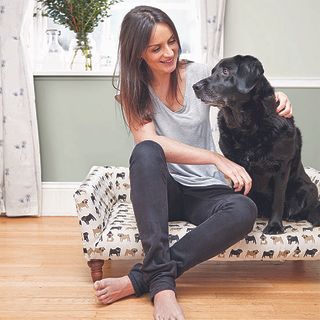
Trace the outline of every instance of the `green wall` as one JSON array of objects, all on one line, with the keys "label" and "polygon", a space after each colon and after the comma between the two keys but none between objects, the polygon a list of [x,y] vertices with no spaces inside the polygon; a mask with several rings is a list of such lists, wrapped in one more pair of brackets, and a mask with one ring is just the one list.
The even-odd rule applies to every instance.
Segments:
[{"label": "green wall", "polygon": [[[111,77],[36,77],[35,82],[37,111],[39,126],[42,170],[42,181],[81,181],[92,165],[112,165],[127,166],[129,157],[133,146],[132,139],[124,125],[119,106],[115,102],[113,97],[115,92],[112,86]],[[290,98],[293,105],[296,122],[302,131],[304,143],[303,150],[303,164],[320,168],[319,138],[320,134],[319,117],[320,103],[320,89],[297,89],[281,88]]]},{"label": "green wall", "polygon": [[115,165],[128,166],[128,154],[132,148],[133,142],[123,122],[120,107],[115,102],[114,97],[115,91],[112,85],[112,77],[49,77],[35,77],[35,89],[40,141],[42,172],[42,181],[82,181],[92,165]]}]

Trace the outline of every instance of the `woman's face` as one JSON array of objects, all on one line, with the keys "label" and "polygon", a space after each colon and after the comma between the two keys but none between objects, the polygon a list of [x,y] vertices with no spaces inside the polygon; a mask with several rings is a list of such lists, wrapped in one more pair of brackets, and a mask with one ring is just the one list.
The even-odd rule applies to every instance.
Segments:
[{"label": "woman's face", "polygon": [[175,70],[177,63],[179,48],[177,40],[176,40],[172,31],[168,25],[163,23],[157,23],[154,27],[147,47],[142,56],[142,57],[149,67],[153,74],[170,74]]}]

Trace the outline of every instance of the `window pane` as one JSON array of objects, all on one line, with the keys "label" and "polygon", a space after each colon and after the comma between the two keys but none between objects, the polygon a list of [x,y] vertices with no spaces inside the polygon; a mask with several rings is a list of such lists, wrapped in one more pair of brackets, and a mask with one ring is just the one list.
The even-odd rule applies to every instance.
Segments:
[{"label": "window pane", "polygon": [[[159,8],[168,14],[173,21],[177,29],[180,39],[182,47],[182,53],[181,57],[196,61],[201,61],[200,30],[200,16],[199,1],[193,0],[178,0],[174,1],[166,0],[159,1],[153,0],[149,0],[147,4]],[[93,71],[103,71],[112,72],[115,66],[117,55],[117,49],[120,26],[124,16],[129,10],[138,5],[145,5],[147,1],[135,0],[126,1],[116,4],[111,7],[111,16],[105,19],[105,23],[100,23],[90,37],[92,46],[94,51]],[[45,58],[42,59],[42,63],[37,63],[38,69],[43,72],[55,69],[58,64],[60,70],[70,71],[70,63],[72,59],[73,47],[75,43],[75,34],[68,29],[60,25],[55,24],[52,19],[48,18],[47,29],[55,29],[59,31],[58,42],[59,46],[63,49],[64,59],[64,63],[56,63],[52,68]],[[34,58],[39,60],[41,56],[48,56],[48,45],[50,45],[50,39],[53,37],[50,33],[44,37],[47,37],[46,44],[42,49],[43,53]]]}]

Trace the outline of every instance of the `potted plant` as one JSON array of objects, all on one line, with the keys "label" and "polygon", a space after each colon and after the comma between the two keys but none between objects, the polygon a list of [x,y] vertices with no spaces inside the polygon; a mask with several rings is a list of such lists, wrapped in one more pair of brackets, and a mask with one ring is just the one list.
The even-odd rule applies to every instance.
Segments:
[{"label": "potted plant", "polygon": [[77,54],[81,52],[85,58],[85,70],[92,70],[92,55],[88,35],[93,32],[94,28],[98,25],[99,22],[103,22],[105,17],[110,16],[109,12],[112,5],[123,0],[38,0],[43,6],[46,11],[47,16],[53,19],[55,23],[62,25],[68,28],[76,34],[76,40],[77,44],[72,58],[71,67]]}]

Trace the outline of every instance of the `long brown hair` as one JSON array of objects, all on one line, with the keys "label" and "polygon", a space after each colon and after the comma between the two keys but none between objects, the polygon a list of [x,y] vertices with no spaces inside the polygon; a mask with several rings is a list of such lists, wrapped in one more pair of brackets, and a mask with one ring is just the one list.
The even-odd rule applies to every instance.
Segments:
[{"label": "long brown hair", "polygon": [[[152,74],[146,62],[142,59],[142,55],[148,45],[154,26],[159,23],[166,23],[172,31],[179,47],[179,54],[180,56],[181,47],[179,38],[174,24],[167,14],[160,9],[149,6],[137,6],[126,14],[122,22],[121,27],[118,50],[119,67],[119,80],[117,89],[121,91],[118,100],[121,106],[123,115],[126,120],[129,127],[135,123],[142,125],[152,120],[153,110],[150,93],[148,87],[152,79]],[[178,81],[180,64],[178,56],[176,69],[170,74],[170,89],[169,96],[177,99]]]}]

